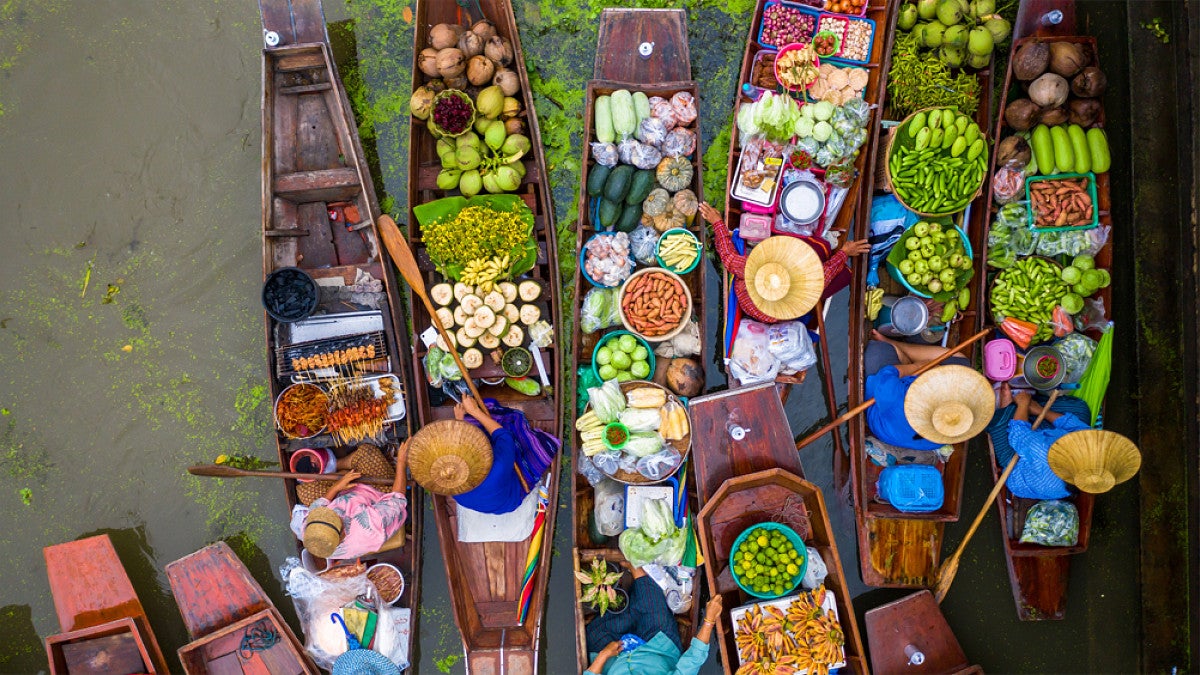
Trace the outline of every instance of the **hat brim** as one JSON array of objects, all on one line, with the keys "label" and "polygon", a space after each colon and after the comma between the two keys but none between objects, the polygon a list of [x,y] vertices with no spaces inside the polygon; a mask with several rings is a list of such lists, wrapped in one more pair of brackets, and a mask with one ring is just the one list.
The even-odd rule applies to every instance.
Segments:
[{"label": "hat brim", "polygon": [[[959,365],[945,365],[934,368],[918,377],[909,387],[904,400],[904,412],[906,420],[921,437],[936,443],[956,444],[977,436],[992,419],[995,409],[995,393],[984,376],[971,368]],[[949,435],[939,432],[934,423],[935,413],[942,404],[951,402],[965,405],[969,411],[972,419],[969,427],[961,434]]]},{"label": "hat brim", "polygon": [[[778,320],[788,320],[798,318],[808,313],[816,305],[824,291],[824,270],[820,258],[812,246],[795,237],[779,235],[770,237],[754,247],[746,261],[744,276],[747,292],[758,311]],[[759,271],[769,264],[787,271],[787,292],[777,299],[767,299],[756,283]]]}]

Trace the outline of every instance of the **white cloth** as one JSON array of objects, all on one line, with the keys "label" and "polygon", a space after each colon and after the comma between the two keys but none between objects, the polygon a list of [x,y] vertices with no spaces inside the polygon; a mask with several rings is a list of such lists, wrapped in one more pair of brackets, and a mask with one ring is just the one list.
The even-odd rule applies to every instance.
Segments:
[{"label": "white cloth", "polygon": [[485,514],[457,505],[458,541],[464,543],[504,542],[520,542],[528,538],[533,531],[538,505],[538,490],[536,486],[515,510],[504,514]]}]

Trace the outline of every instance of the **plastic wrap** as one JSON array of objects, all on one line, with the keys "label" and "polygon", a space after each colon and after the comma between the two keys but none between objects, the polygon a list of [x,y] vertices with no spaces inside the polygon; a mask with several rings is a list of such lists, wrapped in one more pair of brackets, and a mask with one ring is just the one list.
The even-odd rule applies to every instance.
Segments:
[{"label": "plastic wrap", "polygon": [[593,513],[598,531],[605,536],[618,536],[625,528],[625,490],[623,485],[609,479],[604,479],[594,486],[595,495]]},{"label": "plastic wrap", "polygon": [[681,91],[672,96],[670,102],[676,118],[677,124],[683,126],[690,125],[699,116],[693,95],[689,92],[685,91]]},{"label": "plastic wrap", "polygon": [[1024,195],[1024,173],[1022,169],[1012,166],[1006,166],[997,170],[992,182],[993,195],[999,204],[1005,204],[1020,200]]},{"label": "plastic wrap", "polygon": [[630,159],[630,163],[640,169],[655,169],[662,159],[662,153],[655,147],[651,145],[640,144],[631,151]]},{"label": "plastic wrap", "polygon": [[1018,257],[1032,254],[1037,249],[1038,237],[1029,230],[1026,223],[1027,211],[1025,202],[1015,202],[1002,206],[988,231],[988,265],[995,268],[1004,269],[1011,267]]},{"label": "plastic wrap", "polygon": [[1081,333],[1070,333],[1052,345],[1061,355],[1065,370],[1064,383],[1078,383],[1097,346],[1097,342]]},{"label": "plastic wrap", "polygon": [[666,129],[669,130],[677,126],[678,122],[675,112],[669,101],[665,100],[657,102],[651,102],[651,116],[660,120]]},{"label": "plastic wrap", "polygon": [[1079,524],[1078,509],[1072,503],[1059,500],[1046,500],[1034,504],[1028,511],[1020,539],[1021,543],[1031,543],[1046,546],[1073,546],[1078,542]]},{"label": "plastic wrap", "polygon": [[681,462],[682,458],[679,452],[672,446],[667,446],[666,448],[654,454],[640,458],[637,465],[637,470],[639,474],[653,481],[663,480],[670,475]]},{"label": "plastic wrap", "polygon": [[853,122],[854,125],[860,127],[866,127],[870,119],[872,105],[861,98],[856,98],[842,104],[834,114],[834,119],[842,117]]},{"label": "plastic wrap", "polygon": [[669,157],[678,157],[690,155],[695,151],[697,142],[695,133],[688,129],[684,128],[677,128],[667,133],[662,143],[661,148],[663,154]]},{"label": "plastic wrap", "polygon": [[636,434],[645,432],[657,431],[661,422],[661,418],[657,408],[627,408],[618,415],[618,421],[627,427],[630,433]]},{"label": "plastic wrap", "polygon": [[[660,451],[665,444],[661,436],[654,432],[636,432],[631,434],[623,449],[623,454],[638,459],[650,456]],[[657,417],[658,411],[654,408],[651,412]],[[636,464],[633,470],[636,471]]]},{"label": "plastic wrap", "polygon": [[671,339],[659,344],[654,351],[657,356],[668,358],[698,356],[701,352],[701,346],[698,321],[691,321],[681,332]]},{"label": "plastic wrap", "polygon": [[654,117],[648,117],[641,120],[635,136],[641,143],[659,147],[667,137],[667,129],[662,120]]},{"label": "plastic wrap", "polygon": [[634,264],[630,255],[628,235],[622,231],[611,236],[600,236],[590,239],[585,246],[585,270],[590,278],[599,286],[616,287],[632,274]]},{"label": "plastic wrap", "polygon": [[607,143],[593,142],[590,146],[592,155],[597,163],[609,167],[613,167],[617,165],[619,160],[618,150],[616,145],[612,143]]},{"label": "plastic wrap", "polygon": [[639,527],[626,529],[620,536],[619,549],[629,563],[635,567],[641,567],[652,563],[669,566],[679,564],[686,548],[688,537],[688,530],[675,527],[670,506],[665,499],[648,499],[643,504]]},{"label": "plastic wrap", "polygon": [[600,386],[602,382],[597,376],[590,366],[581,366],[577,368],[577,414],[581,415],[585,410],[589,400],[588,393],[589,389]]},{"label": "plastic wrap", "polygon": [[623,454],[618,451],[596,453],[590,458],[595,467],[607,476],[611,476],[615,474],[619,471]]},{"label": "plastic wrap", "polygon": [[765,325],[748,319],[743,319],[738,329],[730,355],[727,361],[731,372],[741,385],[773,380],[777,376],[780,366],[778,359],[771,353]]},{"label": "plastic wrap", "polygon": [[1075,317],[1076,323],[1076,328],[1081,331],[1093,330],[1103,330],[1111,323],[1107,318],[1106,310],[1103,299],[1099,297],[1092,298],[1085,299],[1085,309]]},{"label": "plastic wrap", "polygon": [[611,327],[620,325],[621,321],[618,302],[619,288],[593,288],[585,296],[580,313],[580,328],[586,335]]},{"label": "plastic wrap", "polygon": [[818,550],[812,547],[806,547],[808,559],[806,571],[801,583],[802,588],[810,590],[815,589],[824,582],[828,574],[827,565],[823,560]]},{"label": "plastic wrap", "polygon": [[790,321],[771,325],[767,329],[768,349],[780,362],[780,373],[787,374],[793,374],[805,370],[816,364],[817,359],[810,335],[804,324],[798,321]]},{"label": "plastic wrap", "polygon": [[587,456],[581,449],[576,462],[576,469],[580,475],[584,477],[590,485],[594,487],[605,479],[606,474],[601,471],[595,464],[592,457]]},{"label": "plastic wrap", "polygon": [[632,158],[634,150],[642,145],[636,139],[630,138],[621,141],[617,146],[618,156],[620,163],[627,164],[633,164]]},{"label": "plastic wrap", "polygon": [[604,382],[601,386],[589,389],[588,393],[592,408],[599,420],[607,424],[617,420],[618,416],[626,408],[626,399],[616,378]]},{"label": "plastic wrap", "polygon": [[682,566],[662,566],[655,564],[644,565],[643,570],[663,591],[669,609],[675,614],[686,614],[691,607],[695,572],[694,568]]},{"label": "plastic wrap", "polygon": [[631,250],[636,261],[644,265],[656,265],[655,253],[660,233],[650,227],[641,224],[629,234]]}]

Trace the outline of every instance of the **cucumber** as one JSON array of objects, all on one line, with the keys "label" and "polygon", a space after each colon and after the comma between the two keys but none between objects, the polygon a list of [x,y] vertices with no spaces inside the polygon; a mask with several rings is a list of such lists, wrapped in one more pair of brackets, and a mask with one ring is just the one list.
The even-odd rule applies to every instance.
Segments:
[{"label": "cucumber", "polygon": [[1071,143],[1066,130],[1062,125],[1050,128],[1050,131],[1053,147],[1056,171],[1058,173],[1066,173],[1074,170],[1075,162]]},{"label": "cucumber", "polygon": [[1073,124],[1068,126],[1067,131],[1074,155],[1074,171],[1077,173],[1086,173],[1090,171],[1091,167],[1091,159],[1087,139],[1084,131],[1079,125]]},{"label": "cucumber", "polygon": [[616,204],[623,202],[629,193],[632,179],[636,170],[632,165],[619,165],[609,173],[604,186],[603,195],[605,199]]},{"label": "cucumber", "polygon": [[1030,141],[1037,164],[1039,174],[1046,175],[1054,172],[1055,162],[1054,146],[1049,128],[1039,124],[1034,129]]},{"label": "cucumber", "polygon": [[623,208],[616,202],[605,198],[601,200],[599,211],[600,226],[607,229],[617,222]]},{"label": "cucumber", "polygon": [[615,132],[613,124],[611,108],[611,98],[605,94],[597,98],[595,102],[593,111],[595,124],[596,138],[599,142],[606,143],[612,143],[615,139]]},{"label": "cucumber", "polygon": [[611,172],[611,168],[597,163],[590,166],[587,184],[587,194],[592,197],[596,197],[602,194],[607,178]]},{"label": "cucumber", "polygon": [[630,182],[629,190],[625,198],[625,203],[628,205],[641,204],[656,186],[656,179],[654,170],[638,170],[633,176]]},{"label": "cucumber", "polygon": [[1106,137],[1102,129],[1098,128],[1091,128],[1086,132],[1086,136],[1091,162],[1091,170],[1097,174],[1105,173],[1109,170],[1111,163],[1110,153]]}]

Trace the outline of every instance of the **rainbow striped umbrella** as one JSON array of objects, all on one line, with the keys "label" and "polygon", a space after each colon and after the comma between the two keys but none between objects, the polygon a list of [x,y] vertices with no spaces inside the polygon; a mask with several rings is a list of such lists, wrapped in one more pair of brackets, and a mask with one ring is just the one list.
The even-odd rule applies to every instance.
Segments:
[{"label": "rainbow striped umbrella", "polygon": [[521,595],[519,618],[520,624],[525,621],[531,603],[537,565],[540,558],[541,548],[544,537],[546,514],[550,497],[544,482],[538,486],[538,508],[527,558]]}]

